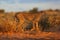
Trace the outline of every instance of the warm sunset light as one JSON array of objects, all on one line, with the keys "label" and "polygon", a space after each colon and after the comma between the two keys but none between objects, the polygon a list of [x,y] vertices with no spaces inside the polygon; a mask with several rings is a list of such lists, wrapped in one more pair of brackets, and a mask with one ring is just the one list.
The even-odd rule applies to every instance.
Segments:
[{"label": "warm sunset light", "polygon": [[0,40],[60,40],[60,0],[0,0]]}]

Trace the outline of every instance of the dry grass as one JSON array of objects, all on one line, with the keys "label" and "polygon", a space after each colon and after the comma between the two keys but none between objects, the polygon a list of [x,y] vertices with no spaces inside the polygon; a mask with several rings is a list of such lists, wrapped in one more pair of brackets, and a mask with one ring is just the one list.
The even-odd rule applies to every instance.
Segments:
[{"label": "dry grass", "polygon": [[[44,38],[44,39],[52,39],[53,40],[53,39],[60,39],[60,10],[44,10],[44,11],[40,11],[40,12],[34,14],[34,13],[31,13],[29,12],[27,13],[27,12],[20,12],[16,14],[17,13],[11,12],[11,13],[0,13],[0,39],[2,38],[4,40],[3,38],[5,37],[8,38],[6,40],[8,40],[9,38],[15,40],[16,37],[16,40],[20,40],[20,39],[22,40],[25,39],[26,40],[27,39],[28,40],[27,38],[43,39]],[[44,29],[45,31],[41,31],[42,30],[42,27],[41,24],[38,23],[41,22],[41,20],[45,20],[48,17],[48,20],[47,23],[50,23],[45,25],[46,26],[46,25],[49,25],[49,28],[47,27],[49,31],[48,32],[45,32],[46,30]],[[26,25],[28,28],[29,26],[27,26],[31,21],[33,25],[33,28],[30,30],[29,31],[24,31],[25,28],[26,28]],[[34,40],[34,39],[30,39],[30,40]],[[22,27],[24,27],[22,28]],[[22,39],[22,38],[24,38]],[[43,22],[44,23],[44,22]],[[39,25],[38,25],[39,24]],[[44,26],[44,25],[43,25]],[[26,39],[25,39],[26,38]]]}]

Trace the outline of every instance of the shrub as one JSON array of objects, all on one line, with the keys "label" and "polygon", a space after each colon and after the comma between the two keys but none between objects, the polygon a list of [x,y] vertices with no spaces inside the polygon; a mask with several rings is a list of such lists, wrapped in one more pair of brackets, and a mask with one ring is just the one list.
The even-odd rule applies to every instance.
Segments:
[{"label": "shrub", "polygon": [[39,22],[39,26],[41,26],[41,31],[48,31],[50,26],[50,24],[48,20],[49,17],[46,15],[45,14]]},{"label": "shrub", "polygon": [[31,30],[33,27],[33,23],[31,22],[27,22],[25,21],[21,26],[23,31],[31,31]]}]

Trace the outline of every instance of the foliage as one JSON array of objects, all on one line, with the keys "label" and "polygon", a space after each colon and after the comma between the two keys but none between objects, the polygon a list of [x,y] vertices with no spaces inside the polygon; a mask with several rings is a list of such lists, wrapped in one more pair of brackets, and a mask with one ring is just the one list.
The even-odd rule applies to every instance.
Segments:
[{"label": "foliage", "polygon": [[37,13],[38,12],[38,8],[33,8],[33,9],[28,12],[34,13]]},{"label": "foliage", "polygon": [[[52,29],[53,30],[57,29],[57,30],[60,30],[60,14],[59,13],[60,13],[60,11],[59,10],[56,10],[54,11],[54,10],[48,10],[45,12],[45,11],[41,11],[40,14],[36,14],[36,17],[35,14],[32,15],[31,13],[38,13],[38,9],[37,8],[34,8],[32,10],[30,10],[29,14],[26,13],[26,14],[23,13],[23,12],[15,14],[14,13],[7,13],[6,14],[5,13],[4,14],[2,13],[2,14],[0,14],[0,32],[18,32],[21,31],[23,29],[24,31],[30,31],[32,29],[33,26],[33,21],[35,24],[36,22],[40,22],[38,24],[39,25],[39,28],[41,31],[49,31],[49,28],[50,30]],[[51,16],[48,16],[51,15]],[[41,14],[41,13],[43,13]],[[44,14],[42,15],[42,14]],[[39,20],[39,19],[41,19]],[[26,23],[26,22],[28,22]],[[54,28],[54,27],[56,27]],[[52,28],[50,29],[50,28]],[[20,30],[18,31],[18,30]],[[25,16],[24,16],[25,15]],[[22,25],[22,26],[21,25]],[[36,25],[35,25],[36,26]]]},{"label": "foliage", "polygon": [[50,26],[50,24],[48,18],[49,18],[48,15],[43,15],[43,16],[39,22],[39,25],[41,25],[41,31],[48,31],[48,30]]}]

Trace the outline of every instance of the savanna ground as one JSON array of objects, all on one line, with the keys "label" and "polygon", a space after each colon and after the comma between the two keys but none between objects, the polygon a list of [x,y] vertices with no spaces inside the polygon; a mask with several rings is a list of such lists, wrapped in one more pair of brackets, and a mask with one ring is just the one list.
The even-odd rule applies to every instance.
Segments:
[{"label": "savanna ground", "polygon": [[60,10],[56,9],[58,10],[50,10],[52,9],[48,10],[38,11],[37,10],[35,7],[32,11],[31,9],[29,12],[24,11],[26,12],[9,12],[5,13],[4,10],[0,10],[0,40],[60,40]]},{"label": "savanna ground", "polygon": [[30,34],[20,33],[8,33],[10,32],[6,33],[2,34],[4,33],[0,33],[0,40],[60,40],[60,33],[58,32],[59,33],[55,32],[54,33],[52,32],[48,32],[50,33],[46,32],[42,32],[34,34]]}]

